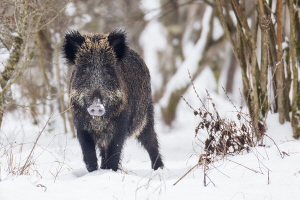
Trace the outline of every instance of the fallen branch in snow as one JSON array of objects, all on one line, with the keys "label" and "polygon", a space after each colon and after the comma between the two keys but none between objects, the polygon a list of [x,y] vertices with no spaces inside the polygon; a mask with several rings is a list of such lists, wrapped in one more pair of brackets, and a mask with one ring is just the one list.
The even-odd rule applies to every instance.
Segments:
[{"label": "fallen branch in snow", "polygon": [[42,188],[45,193],[47,191],[47,187],[46,186],[41,184],[37,184],[36,187]]},{"label": "fallen branch in snow", "polygon": [[174,186],[184,178],[192,171],[199,165],[198,163],[190,169],[181,177],[172,185]]},{"label": "fallen branch in snow", "polygon": [[209,183],[206,183],[206,179],[207,177],[214,186],[215,186],[214,182],[210,179],[206,172],[206,169],[204,172],[204,185],[205,187],[209,185]]},{"label": "fallen branch in snow", "polygon": [[270,170],[268,170],[268,186],[270,183],[270,172],[269,174]]},{"label": "fallen branch in snow", "polygon": [[246,166],[241,164],[229,159],[225,158],[224,159],[226,160],[234,163],[247,169],[254,172],[254,173],[258,173],[263,174],[263,173],[256,170],[250,168]]}]

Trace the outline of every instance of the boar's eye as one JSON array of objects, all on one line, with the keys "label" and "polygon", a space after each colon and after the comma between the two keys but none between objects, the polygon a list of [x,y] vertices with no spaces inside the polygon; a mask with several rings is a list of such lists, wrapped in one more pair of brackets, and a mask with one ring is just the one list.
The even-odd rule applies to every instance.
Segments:
[{"label": "boar's eye", "polygon": [[89,67],[87,66],[81,66],[80,69],[81,73],[84,75],[88,74],[90,71]]},{"label": "boar's eye", "polygon": [[114,74],[114,68],[110,66],[104,66],[103,69],[103,71],[105,74],[112,75]]}]

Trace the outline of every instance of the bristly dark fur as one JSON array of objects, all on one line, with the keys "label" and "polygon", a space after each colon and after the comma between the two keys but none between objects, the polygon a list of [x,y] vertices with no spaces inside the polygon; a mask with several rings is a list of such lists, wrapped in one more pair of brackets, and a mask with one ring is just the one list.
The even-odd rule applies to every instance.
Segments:
[{"label": "bristly dark fur", "polygon": [[[73,70],[69,88],[70,102],[74,122],[77,132],[77,136],[82,149],[84,161],[89,172],[99,169],[96,154],[96,147],[100,148],[101,164],[101,169],[111,169],[115,171],[119,168],[120,157],[125,139],[132,135],[144,146],[150,157],[153,169],[163,168],[163,164],[160,153],[156,133],[154,129],[153,104],[152,102],[149,70],[140,56],[128,47],[125,31],[117,30],[107,34],[90,34],[82,35],[76,31],[70,31],[66,34],[63,46],[63,52],[69,64],[73,66]],[[105,107],[105,114],[100,117],[93,117],[87,112],[87,108],[96,100],[101,102]]]}]

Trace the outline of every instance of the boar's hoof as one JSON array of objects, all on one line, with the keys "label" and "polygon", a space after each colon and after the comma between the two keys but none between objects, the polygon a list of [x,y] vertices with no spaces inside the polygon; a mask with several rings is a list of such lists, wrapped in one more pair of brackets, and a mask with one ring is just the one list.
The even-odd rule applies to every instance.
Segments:
[{"label": "boar's hoof", "polygon": [[93,165],[87,164],[86,167],[88,171],[88,172],[92,172],[98,170],[98,164],[97,163],[95,164],[91,164]]},{"label": "boar's hoof", "polygon": [[163,169],[164,167],[164,165],[162,161],[160,160],[162,159],[158,159],[152,166],[153,169],[156,170],[159,168]]}]

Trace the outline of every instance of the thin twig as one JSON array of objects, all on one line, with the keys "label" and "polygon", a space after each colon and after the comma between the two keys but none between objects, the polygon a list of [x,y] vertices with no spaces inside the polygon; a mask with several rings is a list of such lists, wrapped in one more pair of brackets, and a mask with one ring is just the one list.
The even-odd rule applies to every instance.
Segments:
[{"label": "thin twig", "polygon": [[198,163],[189,170],[181,177],[172,185],[174,186],[184,178],[193,170],[199,165]]},{"label": "thin twig", "polygon": [[67,109],[52,117],[53,118],[54,118],[62,114],[63,114],[72,108],[74,106],[69,106]]},{"label": "thin twig", "polygon": [[190,108],[194,111],[196,111],[188,102],[182,95],[181,97]]},{"label": "thin twig", "polygon": [[193,82],[192,77],[189,71],[190,70],[187,70],[188,72],[189,77],[191,81],[191,84],[196,95],[198,99],[201,103],[205,110],[208,112],[208,110],[207,110],[205,105],[201,99],[200,96],[197,91]]},{"label": "thin twig", "polygon": [[[205,177],[207,177],[214,186],[216,186],[213,181],[209,178],[209,177],[205,172]],[[209,182],[206,186],[205,184],[205,187],[209,185]]]},{"label": "thin twig", "polygon": [[256,173],[257,173],[264,174],[256,170],[250,168],[246,166],[231,160],[226,158],[223,159],[227,159],[225,160],[232,162],[247,169]]},{"label": "thin twig", "polygon": [[35,31],[36,33],[41,30],[48,25],[54,21],[64,10],[68,4],[70,2],[72,1],[70,1],[67,3],[66,4],[53,18],[39,28]]},{"label": "thin twig", "polygon": [[278,150],[279,153],[282,159],[284,158],[284,157],[281,152],[278,146],[274,140],[275,139],[273,139],[269,136],[267,134],[263,134],[267,137],[271,140],[272,140],[272,141],[275,145]]},{"label": "thin twig", "polygon": [[23,175],[24,172],[26,168],[27,168],[30,161],[32,155],[39,139],[41,135],[45,129],[46,127],[53,115],[53,113],[52,113],[46,122],[44,126],[37,137],[31,150],[30,154],[29,154],[25,163],[21,169],[20,174],[21,175]]},{"label": "thin twig", "polygon": [[58,177],[59,173],[61,172],[62,168],[65,164],[66,155],[67,141],[67,137],[66,140],[65,146],[63,152],[63,162],[58,162],[59,164],[59,169],[58,169],[54,179],[54,183]]}]

